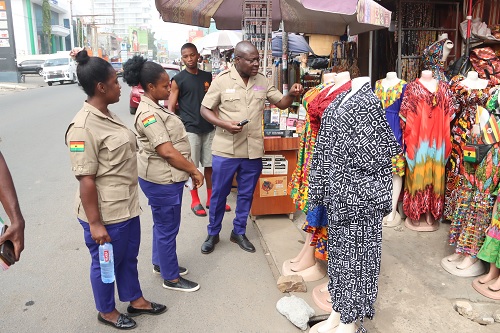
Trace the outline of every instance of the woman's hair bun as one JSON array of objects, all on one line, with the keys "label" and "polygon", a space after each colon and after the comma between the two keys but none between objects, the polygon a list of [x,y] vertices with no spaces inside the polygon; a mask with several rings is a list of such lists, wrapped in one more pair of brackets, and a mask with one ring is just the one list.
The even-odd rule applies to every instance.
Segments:
[{"label": "woman's hair bun", "polygon": [[80,64],[86,64],[90,59],[90,57],[86,49],[83,49],[76,53],[74,58],[77,63]]},{"label": "woman's hair bun", "polygon": [[123,81],[127,83],[130,86],[135,86],[139,84],[141,80],[141,71],[143,67],[147,60],[140,56],[136,55],[131,58],[127,60],[127,61],[123,66],[124,71],[123,74]]}]

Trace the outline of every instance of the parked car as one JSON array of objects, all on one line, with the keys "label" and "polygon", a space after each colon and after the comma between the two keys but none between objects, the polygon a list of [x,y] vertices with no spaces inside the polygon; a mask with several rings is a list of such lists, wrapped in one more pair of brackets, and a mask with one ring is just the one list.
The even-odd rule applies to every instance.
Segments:
[{"label": "parked car", "polygon": [[34,59],[32,60],[25,60],[19,63],[17,66],[19,73],[24,74],[37,74],[41,76],[43,75],[43,65],[45,61],[46,60],[38,60]]},{"label": "parked car", "polygon": [[122,76],[123,72],[123,67],[121,62],[111,62],[112,67],[114,68],[117,75],[118,76]]},{"label": "parked car", "polygon": [[61,52],[55,54],[45,61],[44,65],[43,76],[45,82],[50,86],[52,86],[53,82],[58,82],[62,85],[65,81],[69,81],[72,83],[78,82],[76,71],[76,62],[69,56],[69,52]]},{"label": "parked car", "polygon": [[[135,114],[140,101],[140,96],[145,92],[140,84],[132,87],[130,95],[130,113]],[[180,68],[178,65],[168,64],[161,64],[171,79],[180,72]],[[160,101],[160,105],[161,104],[166,107],[168,106],[168,100],[164,101]]]}]

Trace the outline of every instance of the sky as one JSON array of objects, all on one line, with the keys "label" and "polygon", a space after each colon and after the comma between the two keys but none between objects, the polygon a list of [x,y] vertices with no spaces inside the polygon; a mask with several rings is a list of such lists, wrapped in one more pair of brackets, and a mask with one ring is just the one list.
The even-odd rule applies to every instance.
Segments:
[{"label": "sky", "polygon": [[[198,27],[180,24],[163,22],[160,17],[155,5],[155,0],[144,0],[151,3],[152,13],[152,30],[155,35],[155,39],[160,40],[168,40],[170,51],[179,50],[179,52],[182,45],[187,42],[189,30],[197,29]],[[91,14],[91,0],[73,0],[73,14],[78,15]]]}]

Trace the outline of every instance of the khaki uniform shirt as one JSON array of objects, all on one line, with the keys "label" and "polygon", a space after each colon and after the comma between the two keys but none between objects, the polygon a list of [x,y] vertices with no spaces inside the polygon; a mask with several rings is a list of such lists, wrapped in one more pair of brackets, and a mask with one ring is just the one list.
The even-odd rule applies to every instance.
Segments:
[{"label": "khaki uniform shirt", "polygon": [[[70,152],[72,170],[75,176],[95,175],[95,183],[97,188],[99,209],[102,223],[107,224],[119,223],[135,217],[140,214],[138,194],[137,154],[137,143],[135,134],[123,124],[116,114],[112,114],[112,118],[106,116],[88,103],[84,103],[83,107],[75,116],[68,128],[65,139]],[[78,190],[76,196],[76,212],[79,219],[88,222]]]},{"label": "khaki uniform shirt", "polygon": [[189,173],[171,166],[168,162],[157,153],[155,148],[160,145],[167,142],[171,142],[174,148],[180,152],[185,158],[191,161],[191,148],[183,122],[177,115],[158,105],[146,96],[141,96],[141,101],[136,112],[135,121],[135,128],[139,136],[139,141],[141,145],[138,156],[138,161],[139,177],[148,181],[159,184],[167,184],[185,181],[189,178]]},{"label": "khaki uniform shirt", "polygon": [[267,98],[272,104],[279,102],[284,96],[273,85],[269,84],[268,80],[260,73],[255,76],[250,77],[247,86],[245,84],[234,66],[227,70],[221,72],[212,83],[201,104],[209,109],[213,109],[218,106],[220,119],[241,121],[247,118],[250,122],[244,126],[242,132],[234,135],[221,128],[217,127],[213,141],[212,148],[213,155],[232,158],[248,158],[253,159],[262,157],[264,153],[262,126],[262,119],[264,106]]}]

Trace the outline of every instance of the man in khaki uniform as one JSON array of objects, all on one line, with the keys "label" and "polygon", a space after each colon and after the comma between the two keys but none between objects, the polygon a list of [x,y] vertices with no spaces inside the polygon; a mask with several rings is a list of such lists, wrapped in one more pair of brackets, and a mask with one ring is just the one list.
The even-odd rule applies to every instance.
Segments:
[{"label": "man in khaki uniform", "polygon": [[[300,95],[303,89],[301,85],[296,84],[292,86],[288,95],[284,96],[259,72],[259,65],[260,57],[257,49],[249,41],[244,41],[237,44],[235,48],[235,62],[233,67],[220,73],[210,87],[202,102],[201,113],[204,118],[216,126],[216,131],[212,146],[213,159],[212,164],[213,171],[212,178],[213,185],[209,215],[208,236],[200,249],[202,253],[207,254],[213,251],[216,243],[218,243],[222,220],[224,216],[227,197],[230,193],[233,177],[237,173],[238,190],[236,212],[230,240],[236,243],[244,250],[250,252],[255,252],[255,248],[245,235],[247,220],[252,202],[254,190],[262,169],[262,162],[261,158],[264,154],[262,127],[262,118],[264,106],[266,99],[279,108],[284,109],[290,106],[296,97]],[[245,120],[249,120],[247,124],[239,123]],[[218,109],[218,115],[213,111]]]}]

